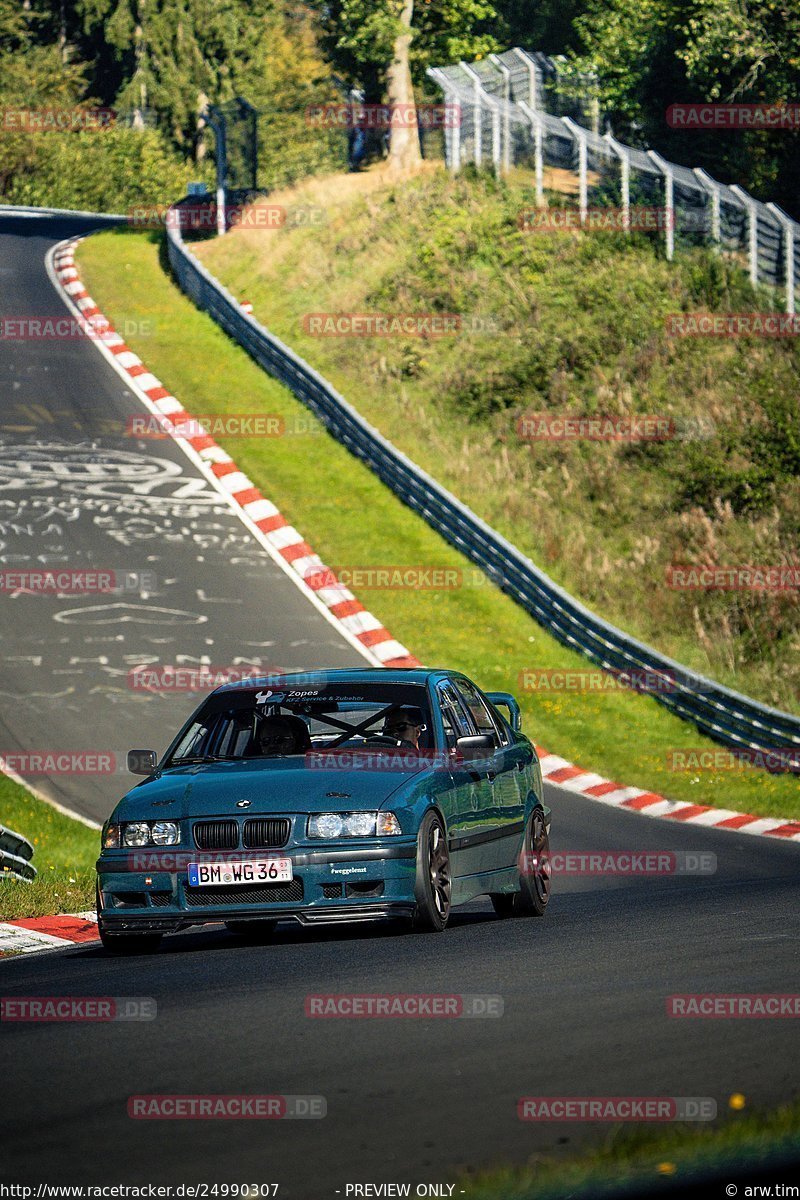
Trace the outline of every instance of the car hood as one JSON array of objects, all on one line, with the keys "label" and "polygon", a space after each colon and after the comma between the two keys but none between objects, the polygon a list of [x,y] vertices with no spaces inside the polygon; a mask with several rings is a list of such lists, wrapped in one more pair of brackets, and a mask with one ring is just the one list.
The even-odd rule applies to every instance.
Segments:
[{"label": "car hood", "polygon": [[189,817],[299,812],[377,810],[407,783],[435,770],[429,765],[393,769],[339,768],[320,768],[298,759],[249,760],[190,765],[169,769],[137,785],[120,801],[113,815],[114,820],[157,819],[165,820]]}]

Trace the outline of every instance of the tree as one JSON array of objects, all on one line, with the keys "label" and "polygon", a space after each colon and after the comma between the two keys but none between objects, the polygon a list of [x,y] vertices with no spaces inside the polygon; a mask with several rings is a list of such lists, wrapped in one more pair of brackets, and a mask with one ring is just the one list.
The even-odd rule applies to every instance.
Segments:
[{"label": "tree", "polygon": [[641,139],[680,162],[700,163],[724,180],[743,183],[763,199],[772,199],[797,209],[795,197],[800,144],[796,131],[691,133],[671,130],[664,117],[669,104],[695,101],[767,103],[793,102],[800,89],[800,10],[792,0],[648,0],[631,7],[628,0],[593,0],[576,24],[584,48],[576,63],[585,69],[594,67],[599,77],[601,104],[623,131],[640,131]]},{"label": "tree", "polygon": [[498,16],[489,0],[416,0],[355,0],[311,0],[321,15],[323,31],[323,47],[336,70],[351,84],[362,87],[367,104],[378,104],[384,99],[400,108],[401,119],[392,129],[389,163],[400,171],[412,168],[421,158],[417,129],[407,116],[414,104],[414,89],[424,88],[426,67],[435,63],[445,64],[464,58],[474,59],[500,48],[492,26]]}]

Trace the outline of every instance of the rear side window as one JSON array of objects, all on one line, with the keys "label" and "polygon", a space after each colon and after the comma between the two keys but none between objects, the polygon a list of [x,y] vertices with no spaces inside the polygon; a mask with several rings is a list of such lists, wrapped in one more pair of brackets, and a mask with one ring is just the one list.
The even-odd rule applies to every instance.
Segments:
[{"label": "rear side window", "polygon": [[481,734],[489,734],[493,738],[495,745],[503,744],[508,740],[499,721],[495,719],[488,706],[475,687],[468,680],[454,680],[453,685],[465,703],[475,724],[477,731]]},{"label": "rear side window", "polygon": [[458,737],[469,736],[473,732],[466,712],[457,694],[449,683],[443,683],[438,686],[446,740],[448,748],[454,748]]}]

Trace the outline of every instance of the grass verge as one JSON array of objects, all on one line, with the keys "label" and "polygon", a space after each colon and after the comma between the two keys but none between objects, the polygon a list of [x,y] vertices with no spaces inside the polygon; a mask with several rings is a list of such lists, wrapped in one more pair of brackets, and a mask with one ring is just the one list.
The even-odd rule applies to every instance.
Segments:
[{"label": "grass verge", "polygon": [[0,775],[0,823],[26,837],[34,846],[33,864],[39,873],[32,883],[7,878],[0,882],[0,916],[2,920],[93,909],[95,902],[95,864],[99,850],[99,833],[58,811],[6,776]]},{"label": "grass verge", "polygon": [[635,1196],[655,1186],[661,1180],[687,1185],[707,1172],[725,1172],[732,1181],[782,1158],[795,1159],[800,1149],[800,1104],[793,1103],[769,1113],[739,1112],[729,1114],[721,1124],[674,1126],[657,1130],[616,1126],[599,1146],[578,1155],[568,1152],[562,1157],[540,1156],[523,1168],[500,1168],[470,1176],[464,1186],[471,1200],[554,1200],[569,1196],[571,1200],[608,1195]]},{"label": "grass verge", "polygon": [[[289,429],[310,430],[268,439],[219,439],[241,468],[301,531],[328,565],[384,563],[453,567],[472,576],[472,567],[315,422],[290,392],[267,375],[180,292],[166,273],[157,235],[117,231],[96,235],[81,245],[78,258],[86,286],[114,325],[143,330],[126,340],[192,414],[277,414]],[[562,647],[506,596],[484,581],[482,585],[443,590],[402,589],[359,592],[359,597],[423,663],[462,669],[487,689],[511,690],[520,698],[526,732],[549,749],[604,776],[678,798],[772,816],[800,816],[796,780],[746,768],[722,771],[678,772],[669,768],[671,753],[714,745],[646,696],[627,691],[546,695],[520,690],[520,674],[528,668],[585,670],[587,661]],[[152,451],[154,442],[145,442],[141,449]]]}]

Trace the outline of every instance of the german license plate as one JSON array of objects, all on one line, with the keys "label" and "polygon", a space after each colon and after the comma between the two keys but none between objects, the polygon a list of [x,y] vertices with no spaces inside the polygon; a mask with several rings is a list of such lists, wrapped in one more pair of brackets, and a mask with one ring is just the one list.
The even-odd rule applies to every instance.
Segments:
[{"label": "german license plate", "polygon": [[188,868],[188,882],[191,887],[199,887],[233,885],[247,883],[269,883],[290,882],[293,876],[291,859],[282,857],[273,857],[265,859],[222,863],[189,863]]}]

